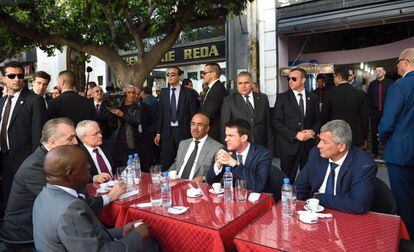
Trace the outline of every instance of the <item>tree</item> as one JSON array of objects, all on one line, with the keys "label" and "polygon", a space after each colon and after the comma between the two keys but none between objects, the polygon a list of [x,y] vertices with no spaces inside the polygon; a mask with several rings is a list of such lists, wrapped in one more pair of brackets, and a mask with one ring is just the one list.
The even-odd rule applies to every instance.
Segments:
[{"label": "tree", "polygon": [[[228,15],[238,15],[243,11],[250,0],[119,0],[115,1],[107,0],[13,0],[9,0],[9,5],[0,5],[0,35],[3,45],[0,45],[0,55],[11,54],[18,52],[23,48],[37,46],[50,53],[55,49],[64,46],[69,46],[79,51],[96,56],[106,62],[115,73],[121,82],[141,85],[149,74],[157,65],[166,52],[172,47],[183,29],[202,27],[207,25],[222,24]],[[122,51],[132,51],[137,51],[137,62],[133,65],[128,65],[119,54]],[[151,38],[152,46],[147,46],[145,38]]]}]

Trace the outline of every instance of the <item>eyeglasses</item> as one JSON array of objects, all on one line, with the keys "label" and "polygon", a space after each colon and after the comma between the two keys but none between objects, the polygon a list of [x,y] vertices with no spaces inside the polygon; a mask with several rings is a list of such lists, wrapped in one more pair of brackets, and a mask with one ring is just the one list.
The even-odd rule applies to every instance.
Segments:
[{"label": "eyeglasses", "polygon": [[102,131],[97,131],[97,132],[87,135],[84,136],[93,136],[94,137],[99,135],[102,134]]},{"label": "eyeglasses", "polygon": [[295,77],[287,77],[287,78],[288,83],[291,79],[294,83],[295,82],[297,81],[297,78]]},{"label": "eyeglasses", "polygon": [[15,79],[16,75],[18,78],[19,79],[24,79],[24,74],[20,73],[22,74],[6,74],[6,78],[7,77],[10,79]]},{"label": "eyeglasses", "polygon": [[206,124],[204,124],[191,122],[190,125],[192,127],[203,127],[208,125]]},{"label": "eyeglasses", "polygon": [[401,61],[406,60],[407,62],[411,62],[407,59],[403,58],[399,59],[397,59],[396,64],[397,64]]},{"label": "eyeglasses", "polygon": [[168,77],[171,77],[169,76],[173,77],[179,75],[177,73],[169,72],[165,75]]}]

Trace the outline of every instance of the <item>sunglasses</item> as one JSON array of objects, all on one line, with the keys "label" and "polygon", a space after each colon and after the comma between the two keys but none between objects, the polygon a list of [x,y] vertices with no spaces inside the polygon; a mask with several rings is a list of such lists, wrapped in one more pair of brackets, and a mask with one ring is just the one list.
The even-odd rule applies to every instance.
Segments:
[{"label": "sunglasses", "polygon": [[407,62],[411,62],[407,59],[403,58],[399,59],[396,61],[396,65],[397,64],[401,61],[406,60]]},{"label": "sunglasses", "polygon": [[24,79],[24,74],[20,73],[22,74],[6,74],[6,78],[7,77],[10,79],[15,79],[16,75],[18,78],[19,79]]},{"label": "sunglasses", "polygon": [[297,78],[295,77],[287,77],[287,78],[288,83],[291,79],[294,83],[295,82],[297,81]]},{"label": "sunglasses", "polygon": [[171,76],[172,77],[179,75],[175,73],[167,73],[166,76],[169,77]]}]

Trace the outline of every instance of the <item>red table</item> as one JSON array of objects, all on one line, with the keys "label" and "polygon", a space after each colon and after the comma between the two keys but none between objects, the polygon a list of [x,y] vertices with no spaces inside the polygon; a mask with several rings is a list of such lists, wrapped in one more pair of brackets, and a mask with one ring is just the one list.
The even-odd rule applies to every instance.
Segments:
[{"label": "red table", "polygon": [[[129,197],[115,201],[106,206],[102,209],[101,213],[98,217],[102,222],[108,225],[112,225],[118,227],[123,225],[124,219],[129,206],[138,202],[138,200],[144,197],[149,197],[149,186],[151,183],[151,175],[148,173],[142,173],[142,179],[140,184],[135,188],[139,190],[139,193]],[[87,189],[89,196],[98,196],[102,194],[100,194],[95,191],[99,188],[99,183],[92,183],[87,185]],[[176,179],[171,181],[172,188],[174,188],[180,184],[186,182],[186,180]]]},{"label": "red table", "polygon": [[[372,212],[361,215],[356,215],[328,209],[323,213],[332,213],[334,218],[321,219],[315,224],[306,224],[299,221],[297,212],[293,218],[282,218],[280,212],[280,204],[278,204],[240,233],[236,235],[234,243],[238,251],[305,251],[397,251],[400,238],[400,229],[402,223],[399,216],[383,214]],[[297,210],[303,210],[303,202],[298,202],[297,206]]]},{"label": "red table", "polygon": [[[133,206],[129,208],[125,219],[125,223],[141,219],[150,226],[151,233],[159,243],[164,251],[212,251],[217,252],[226,250],[229,251],[234,248],[233,241],[235,235],[247,225],[263,213],[270,209],[274,202],[272,197],[268,194],[262,194],[259,200],[254,203],[248,202],[242,203],[234,202],[225,204],[222,195],[218,196],[207,191],[212,187],[207,184],[188,183],[172,189],[173,206],[185,206],[190,208],[186,212],[180,215],[169,214],[163,207],[156,207],[140,208]],[[200,187],[202,190],[202,196],[198,198],[190,198],[186,196],[186,190],[192,187]],[[149,197],[138,201],[141,202],[149,202]]]}]

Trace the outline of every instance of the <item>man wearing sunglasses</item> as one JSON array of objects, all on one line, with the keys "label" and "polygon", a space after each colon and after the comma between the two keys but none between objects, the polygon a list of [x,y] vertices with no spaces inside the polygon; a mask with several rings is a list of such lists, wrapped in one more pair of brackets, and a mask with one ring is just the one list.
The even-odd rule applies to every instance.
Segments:
[{"label": "man wearing sunglasses", "polygon": [[383,115],[378,129],[382,142],[385,143],[383,158],[386,162],[388,169],[391,188],[397,203],[398,211],[405,223],[412,238],[414,235],[414,154],[414,91],[414,48],[409,48],[402,51],[397,61],[398,74],[403,77],[389,87],[387,96],[385,101]]},{"label": "man wearing sunglasses", "polygon": [[190,130],[190,124],[192,116],[199,110],[199,104],[192,90],[180,85],[180,78],[182,71],[177,67],[172,67],[167,69],[167,79],[168,87],[162,89],[159,98],[159,105],[156,135],[153,142],[157,145],[161,145],[161,164],[164,171],[170,168],[170,167],[174,162],[177,152],[178,146],[181,140],[186,139],[191,137]]},{"label": "man wearing sunglasses", "polygon": [[2,185],[4,201],[7,202],[14,175],[18,168],[24,160],[27,157],[34,151],[39,144],[40,140],[42,127],[47,119],[46,107],[42,97],[35,94],[24,87],[24,69],[21,63],[12,61],[5,64],[2,70],[3,80],[8,93],[0,99],[0,110],[1,114],[0,129],[0,144],[1,154],[0,152],[1,165]]},{"label": "man wearing sunglasses", "polygon": [[290,90],[278,95],[274,108],[272,120],[272,125],[276,135],[278,150],[280,154],[281,166],[282,171],[289,177],[292,182],[295,180],[298,167],[303,168],[307,160],[309,152],[315,144],[315,137],[320,128],[319,105],[318,98],[313,94],[305,90],[306,77],[306,71],[300,68],[293,68],[289,74],[288,81]]}]

